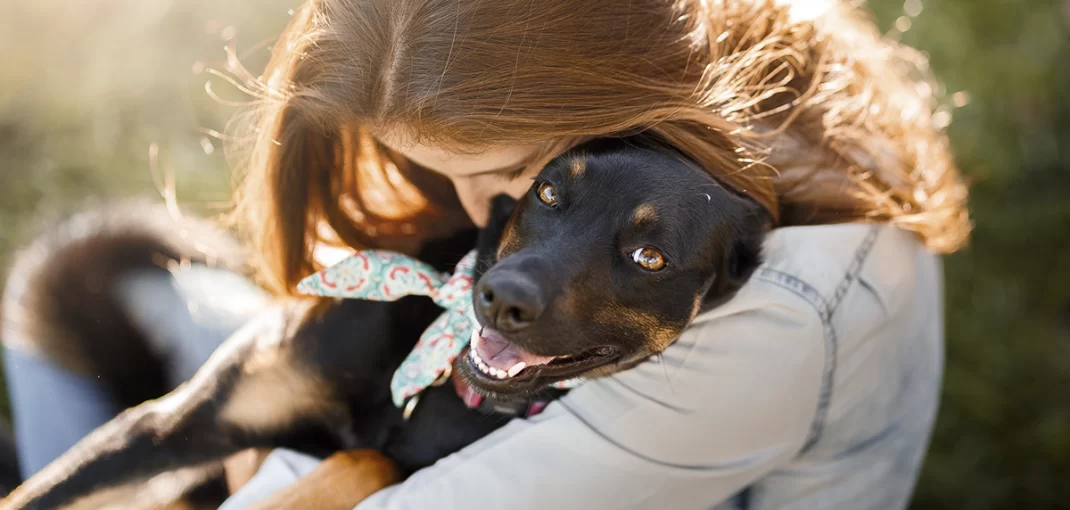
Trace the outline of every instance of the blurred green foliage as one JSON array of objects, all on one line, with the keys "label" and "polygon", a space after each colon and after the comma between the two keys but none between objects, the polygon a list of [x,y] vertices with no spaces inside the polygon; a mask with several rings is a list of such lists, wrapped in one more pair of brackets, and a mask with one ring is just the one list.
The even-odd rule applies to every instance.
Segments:
[{"label": "blurred green foliage", "polygon": [[[948,257],[945,263],[948,311],[948,361],[941,413],[915,501],[915,508],[1070,508],[1070,270],[1070,3],[1062,1],[928,0],[901,40],[929,52],[932,65],[950,91],[965,91],[971,102],[956,111],[950,130],[959,163],[973,182],[970,205],[976,226],[969,249]],[[884,26],[893,27],[904,9],[897,2],[872,2]]]},{"label": "blurred green foliage", "polygon": [[[1048,0],[870,0],[883,29],[930,54],[932,66],[959,103],[950,130],[959,162],[973,183],[971,207],[977,227],[969,249],[946,258],[948,353],[944,399],[933,442],[912,508],[1032,509],[1070,506],[1070,173],[1070,1]],[[6,266],[15,247],[24,242],[42,219],[77,208],[90,198],[159,193],[172,174],[179,201],[199,213],[223,212],[229,199],[231,179],[220,143],[203,129],[220,130],[235,110],[206,95],[207,68],[227,69],[224,43],[236,48],[245,63],[255,72],[297,0],[112,0],[96,2],[6,0],[0,4],[0,170],[0,266]],[[214,78],[222,96],[242,98]]]}]

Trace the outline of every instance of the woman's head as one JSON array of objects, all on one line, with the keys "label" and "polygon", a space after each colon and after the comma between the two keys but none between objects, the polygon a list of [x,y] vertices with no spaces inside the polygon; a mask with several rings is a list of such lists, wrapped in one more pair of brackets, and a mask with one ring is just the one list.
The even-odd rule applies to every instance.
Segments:
[{"label": "woman's head", "polygon": [[385,147],[415,164],[447,177],[451,182],[461,205],[470,219],[478,226],[483,227],[488,218],[490,201],[493,196],[505,193],[517,198],[528,189],[531,183],[529,175],[534,167],[541,166],[539,159],[545,159],[546,148],[538,144],[518,144],[489,147],[476,154],[460,152],[439,146],[430,145],[414,141],[402,134],[385,130],[375,135],[381,146]]},{"label": "woman's head", "polygon": [[894,222],[915,230],[939,251],[957,248],[968,232],[962,188],[941,133],[930,125],[933,88],[924,79],[903,77],[904,68],[919,71],[910,52],[880,39],[875,27],[845,6],[834,5],[816,21],[793,18],[797,2],[782,0],[540,0],[309,0],[295,14],[258,85],[262,101],[254,117],[250,161],[240,203],[267,282],[275,291],[290,292],[298,279],[315,269],[310,249],[320,240],[409,250],[421,238],[454,230],[483,219],[487,196],[505,191],[515,195],[527,188],[528,177],[551,158],[583,139],[646,131],[689,154],[724,184],[759,201],[782,225],[867,219]]}]

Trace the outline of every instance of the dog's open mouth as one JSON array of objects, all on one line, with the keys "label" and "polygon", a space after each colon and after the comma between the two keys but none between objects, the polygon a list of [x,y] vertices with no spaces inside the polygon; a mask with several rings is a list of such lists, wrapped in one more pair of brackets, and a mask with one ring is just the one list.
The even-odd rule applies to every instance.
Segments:
[{"label": "dog's open mouth", "polygon": [[610,345],[588,349],[575,355],[550,356],[538,355],[525,350],[508,341],[498,332],[489,328],[474,331],[466,359],[472,368],[471,372],[483,382],[507,384],[532,381],[536,379],[554,379],[546,383],[572,378],[615,359],[619,351]]}]

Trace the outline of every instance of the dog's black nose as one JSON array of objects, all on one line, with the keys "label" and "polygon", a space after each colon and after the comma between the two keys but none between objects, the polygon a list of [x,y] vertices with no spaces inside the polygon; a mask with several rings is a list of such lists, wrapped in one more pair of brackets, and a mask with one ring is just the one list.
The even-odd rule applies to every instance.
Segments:
[{"label": "dog's black nose", "polygon": [[484,319],[491,322],[486,325],[503,332],[514,332],[526,328],[536,321],[545,309],[545,304],[538,286],[526,277],[515,274],[489,273],[479,283],[476,304]]}]

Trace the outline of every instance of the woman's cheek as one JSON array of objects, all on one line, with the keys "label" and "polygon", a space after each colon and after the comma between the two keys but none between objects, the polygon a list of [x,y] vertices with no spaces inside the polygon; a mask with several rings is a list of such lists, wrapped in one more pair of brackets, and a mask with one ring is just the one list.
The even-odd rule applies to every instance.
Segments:
[{"label": "woman's cheek", "polygon": [[479,188],[475,186],[471,179],[455,179],[454,186],[458,199],[472,222],[478,227],[483,227],[487,222],[489,215],[489,201]]}]

